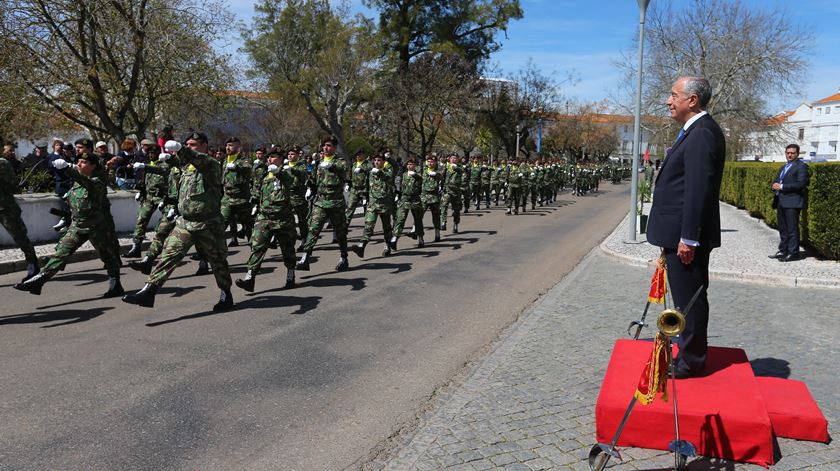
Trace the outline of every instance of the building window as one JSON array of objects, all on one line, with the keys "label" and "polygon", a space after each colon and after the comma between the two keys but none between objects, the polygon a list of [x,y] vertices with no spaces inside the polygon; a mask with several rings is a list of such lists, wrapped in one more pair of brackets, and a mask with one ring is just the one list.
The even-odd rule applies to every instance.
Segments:
[{"label": "building window", "polygon": [[629,132],[629,127],[628,125],[624,125],[624,129],[623,131],[625,134]]},{"label": "building window", "polygon": [[829,141],[829,147],[832,153],[837,151],[837,141]]},{"label": "building window", "polygon": [[817,108],[817,114],[818,116],[822,114],[822,108]]},{"label": "building window", "polygon": [[817,150],[819,146],[819,142],[810,142],[812,149]]},{"label": "building window", "polygon": [[799,128],[798,131],[798,139],[799,141],[803,141],[804,139],[805,128]]},{"label": "building window", "polygon": [[835,106],[834,108],[835,114],[836,114],[840,113],[840,106]]},{"label": "building window", "polygon": [[830,106],[825,108],[825,114],[827,115],[831,113],[831,108]]}]

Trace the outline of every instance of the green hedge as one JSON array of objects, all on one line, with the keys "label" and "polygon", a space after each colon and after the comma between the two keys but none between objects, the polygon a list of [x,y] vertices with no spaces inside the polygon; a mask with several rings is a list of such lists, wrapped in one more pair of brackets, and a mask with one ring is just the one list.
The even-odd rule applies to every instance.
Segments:
[{"label": "green hedge", "polygon": [[[811,247],[824,256],[833,259],[840,259],[840,163],[818,163],[808,165],[810,172],[810,179],[807,194],[807,204],[800,219],[802,242]],[[772,208],[773,194],[769,189],[783,163],[726,162],[721,189],[721,199],[739,208],[746,209],[751,215],[763,219],[769,226],[776,227],[776,211]]]}]

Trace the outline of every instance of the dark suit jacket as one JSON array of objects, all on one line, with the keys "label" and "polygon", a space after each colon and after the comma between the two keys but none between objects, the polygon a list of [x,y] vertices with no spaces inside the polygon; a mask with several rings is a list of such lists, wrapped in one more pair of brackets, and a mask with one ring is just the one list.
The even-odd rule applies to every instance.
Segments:
[{"label": "dark suit jacket", "polygon": [[808,184],[809,174],[807,164],[796,158],[793,162],[790,168],[783,178],[780,178],[785,165],[779,169],[775,182],[782,183],[782,189],[778,194],[774,196],[774,207],[803,209],[805,200],[804,195]]},{"label": "dark suit jacket", "polygon": [[667,248],[677,248],[681,238],[697,241],[709,249],[720,246],[720,229],[719,198],[723,167],[725,159],[725,138],[719,125],[708,115],[704,115],[692,124],[670,151],[665,160],[656,179],[652,206],[648,220],[647,239],[651,244]]}]

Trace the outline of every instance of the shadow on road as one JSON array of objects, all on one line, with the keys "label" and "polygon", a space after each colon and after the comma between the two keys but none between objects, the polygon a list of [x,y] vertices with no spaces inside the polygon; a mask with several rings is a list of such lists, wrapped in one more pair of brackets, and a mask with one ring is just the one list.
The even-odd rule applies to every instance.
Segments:
[{"label": "shadow on road", "polygon": [[[299,287],[331,287],[350,286],[352,291],[360,291],[366,287],[367,278],[351,278],[347,279],[343,278],[320,278],[318,279],[310,279],[297,285]],[[283,289],[284,288],[279,288],[264,292],[265,293],[271,292]]]},{"label": "shadow on road", "polygon": [[11,315],[0,317],[0,325],[23,324],[45,323],[58,322],[54,324],[41,326],[44,328],[49,328],[63,326],[91,320],[114,308],[115,307],[100,307],[81,310],[81,309],[62,310]]},{"label": "shadow on road", "polygon": [[786,360],[774,358],[758,358],[750,361],[751,366],[756,376],[765,376],[781,378],[789,378],[791,373],[790,363]]}]

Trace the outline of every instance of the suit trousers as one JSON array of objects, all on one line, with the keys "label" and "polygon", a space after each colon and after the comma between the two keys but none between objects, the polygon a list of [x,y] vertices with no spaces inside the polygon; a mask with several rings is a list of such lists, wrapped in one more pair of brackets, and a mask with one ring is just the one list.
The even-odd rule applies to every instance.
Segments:
[{"label": "suit trousers", "polygon": [[694,258],[691,264],[685,266],[680,260],[676,249],[665,248],[665,253],[668,282],[674,303],[680,311],[684,311],[701,285],[705,287],[686,316],[686,323],[685,328],[681,335],[675,339],[679,347],[679,353],[676,359],[675,368],[681,370],[702,371],[705,365],[708,347],[707,340],[707,329],[709,317],[709,305],[707,295],[709,280],[709,260],[711,248],[700,246],[696,248]]},{"label": "suit trousers", "polygon": [[799,225],[799,214],[801,210],[798,208],[787,208],[777,207],[777,224],[780,236],[780,242],[777,250],[783,253],[792,255],[798,253],[799,249],[800,234]]}]

